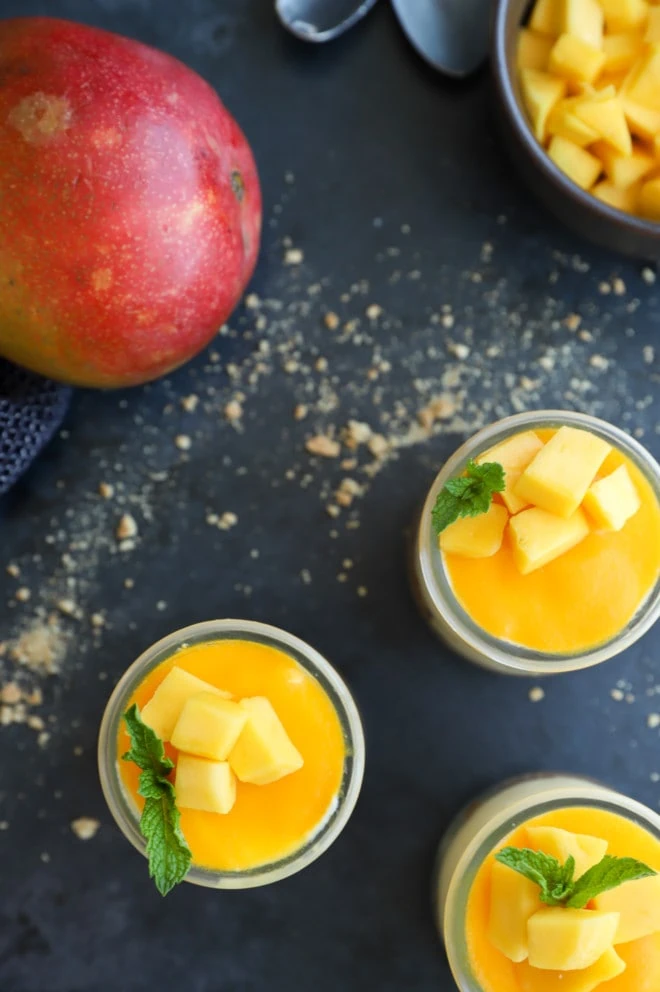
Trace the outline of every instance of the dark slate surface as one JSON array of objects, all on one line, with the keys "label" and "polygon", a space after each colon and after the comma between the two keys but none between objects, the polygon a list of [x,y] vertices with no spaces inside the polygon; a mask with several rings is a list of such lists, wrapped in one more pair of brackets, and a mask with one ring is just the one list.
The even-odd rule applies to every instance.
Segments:
[{"label": "dark slate surface", "polygon": [[[569,769],[598,777],[656,806],[659,734],[646,727],[656,675],[657,634],[601,669],[548,682],[543,703],[528,702],[529,682],[491,677],[449,656],[419,620],[408,593],[404,569],[404,532],[435,469],[460,440],[461,424],[400,452],[361,501],[359,529],[348,530],[326,517],[323,484],[331,488],[344,474],[334,466],[310,464],[303,439],[329,422],[377,418],[371,395],[358,389],[369,361],[365,351],[338,346],[319,321],[323,305],[340,310],[340,293],[358,279],[370,280],[370,294],[344,307],[350,317],[374,300],[385,307],[391,321],[380,342],[391,365],[383,403],[403,402],[412,417],[422,403],[411,380],[427,375],[440,384],[450,332],[429,323],[429,315],[451,302],[458,317],[453,339],[470,342],[464,429],[514,407],[511,392],[521,374],[537,381],[534,403],[588,408],[640,432],[657,456],[657,367],[648,348],[656,341],[657,293],[640,278],[641,266],[604,255],[556,226],[519,186],[495,136],[486,74],[461,87],[436,78],[409,52],[385,4],[345,41],[325,50],[306,49],[281,34],[267,0],[0,0],[0,15],[43,13],[81,19],[168,49],[213,81],[248,133],[261,166],[267,217],[263,256],[252,287],[261,296],[292,300],[319,277],[325,280],[321,302],[294,319],[308,359],[323,353],[336,373],[340,410],[296,425],[290,413],[303,388],[278,368],[247,398],[244,432],[235,432],[216,411],[183,416],[176,400],[215,382],[220,406],[233,394],[223,366],[204,356],[166,382],[122,395],[76,394],[67,431],[0,505],[1,561],[19,563],[32,600],[16,604],[16,580],[4,578],[0,639],[15,637],[40,607],[70,592],[85,614],[103,610],[108,628],[93,638],[87,619],[64,622],[71,639],[61,675],[43,682],[52,736],[44,749],[26,727],[1,728],[0,831],[0,991],[8,992],[135,992],[182,987],[188,992],[450,991],[452,984],[432,926],[428,879],[437,838],[462,803],[500,778],[535,769]],[[125,843],[106,812],[95,772],[94,739],[110,685],[145,645],[177,626],[218,615],[251,615],[292,629],[322,649],[349,679],[363,712],[369,747],[365,788],[350,827],[325,858],[294,879],[262,891],[221,894],[183,886],[163,902],[148,883],[144,861]],[[141,523],[136,551],[116,555],[112,533],[123,501]],[[305,275],[296,282],[280,265],[285,234],[305,251]],[[101,820],[99,835],[83,844],[69,828],[81,814]],[[207,510],[238,512],[239,524],[226,534],[205,524]],[[570,311],[581,312],[593,338],[579,339],[558,323]],[[625,279],[627,295],[603,297],[597,287],[615,274]],[[117,486],[117,500],[100,506],[96,488],[104,478]],[[314,477],[306,488],[284,482],[290,467]],[[250,340],[218,343],[242,362]],[[193,447],[185,457],[172,443],[179,431],[193,436]],[[75,585],[67,587],[63,553],[76,559]],[[346,584],[335,580],[347,556],[356,563]],[[495,243],[493,263],[478,261],[483,241]],[[554,371],[537,362],[549,348],[557,348]],[[240,311],[233,326],[251,329],[251,314]],[[610,697],[620,683],[631,702]],[[392,277],[395,267],[421,276]]]}]

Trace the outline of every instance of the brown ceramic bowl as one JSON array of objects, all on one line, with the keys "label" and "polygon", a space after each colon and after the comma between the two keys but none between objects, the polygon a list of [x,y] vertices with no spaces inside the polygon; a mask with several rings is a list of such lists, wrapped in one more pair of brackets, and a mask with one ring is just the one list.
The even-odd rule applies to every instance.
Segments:
[{"label": "brown ceramic bowl", "polygon": [[502,112],[504,136],[516,164],[527,183],[551,211],[563,222],[590,240],[615,251],[648,260],[660,260],[660,225],[609,207],[573,183],[553,162],[533,134],[522,102],[516,66],[516,46],[518,30],[524,21],[530,5],[529,0],[496,0],[492,45],[492,62],[497,96]]}]

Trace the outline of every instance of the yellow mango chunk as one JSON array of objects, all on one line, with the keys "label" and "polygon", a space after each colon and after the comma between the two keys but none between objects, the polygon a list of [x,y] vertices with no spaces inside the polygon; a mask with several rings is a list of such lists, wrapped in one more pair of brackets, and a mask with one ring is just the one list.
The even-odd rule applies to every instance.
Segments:
[{"label": "yellow mango chunk", "polygon": [[177,721],[185,704],[189,698],[201,692],[210,692],[224,698],[230,698],[230,694],[225,693],[199,678],[178,667],[174,666],[160,684],[141,712],[142,719],[163,741],[169,741]]},{"label": "yellow mango chunk", "polygon": [[660,43],[660,7],[652,7],[649,11],[646,32],[644,37],[646,42],[654,44]]},{"label": "yellow mango chunk", "polygon": [[480,465],[484,462],[496,462],[502,465],[505,472],[505,490],[500,494],[511,515],[517,513],[527,505],[514,494],[513,490],[522,472],[542,448],[543,443],[535,432],[530,430],[522,432],[511,437],[496,445],[478,457],[477,461]]},{"label": "yellow mango chunk", "polygon": [[605,20],[608,32],[613,33],[640,30],[644,27],[648,16],[649,5],[643,0],[599,0],[605,16]]},{"label": "yellow mango chunk", "polygon": [[533,10],[529,19],[529,27],[534,31],[542,34],[551,35],[555,35],[559,33],[560,27],[560,8],[561,0],[536,0]]},{"label": "yellow mango chunk", "polygon": [[493,502],[486,513],[473,517],[461,517],[440,533],[439,544],[442,552],[460,555],[469,558],[482,558],[489,557],[497,553],[501,546],[505,527],[509,516],[506,508],[498,503]]},{"label": "yellow mango chunk", "polygon": [[625,85],[625,97],[633,102],[660,112],[660,44],[649,45],[647,51],[633,68],[629,79]]},{"label": "yellow mango chunk", "polygon": [[563,6],[560,10],[559,31],[581,40],[599,50],[602,46],[603,40],[604,12],[597,0],[563,0]]},{"label": "yellow mango chunk", "polygon": [[589,189],[600,176],[602,169],[602,164],[600,160],[573,142],[555,135],[551,140],[548,150],[549,157],[566,175],[582,189]]},{"label": "yellow mango chunk", "polygon": [[557,907],[541,909],[528,920],[528,961],[532,967],[544,970],[562,971],[574,971],[588,968],[595,964],[612,946],[619,922],[619,914],[615,912],[606,913],[590,910]]},{"label": "yellow mango chunk", "polygon": [[528,827],[527,832],[529,847],[533,850],[542,852],[559,860],[563,865],[571,855],[575,861],[575,868],[574,879],[578,878],[590,868],[600,862],[607,852],[608,845],[607,841],[588,835],[578,834],[558,828],[544,827]]},{"label": "yellow mango chunk", "polygon": [[553,41],[552,37],[538,33],[527,28],[522,28],[518,36],[517,59],[518,69],[530,69],[544,72],[548,66],[550,52],[553,46]]},{"label": "yellow mango chunk", "polygon": [[660,931],[660,876],[656,875],[645,879],[625,883],[620,887],[601,894],[594,899],[595,909],[605,912],[617,912],[620,916],[619,924],[614,940],[615,945],[638,940]]},{"label": "yellow mango chunk", "polygon": [[657,164],[653,156],[640,147],[635,147],[630,155],[622,155],[603,143],[599,143],[591,150],[602,160],[605,171],[612,184],[618,188],[624,190],[637,183],[653,169]]},{"label": "yellow mango chunk", "polygon": [[247,722],[247,714],[239,703],[222,698],[216,694],[204,692],[195,695],[188,699],[183,708],[171,736],[171,742],[174,747],[186,753],[219,761],[224,761],[236,743]]},{"label": "yellow mango chunk", "polygon": [[655,221],[660,221],[660,177],[649,181],[643,184],[638,197],[638,209],[640,214],[647,219]]},{"label": "yellow mango chunk", "polygon": [[629,213],[634,213],[636,210],[640,187],[640,184],[636,184],[625,189],[621,189],[617,187],[609,181],[604,180],[596,185],[591,191],[594,196],[602,202],[615,209]]},{"label": "yellow mango chunk", "polygon": [[228,759],[233,770],[241,782],[263,785],[271,783],[300,769],[303,765],[303,758],[293,744],[269,700],[263,697],[252,697],[241,700],[240,706],[244,708],[248,716],[247,722]]},{"label": "yellow mango chunk", "polygon": [[582,147],[589,145],[597,141],[598,134],[579,119],[574,112],[575,97],[562,100],[551,110],[547,120],[547,130],[549,135],[562,137]]},{"label": "yellow mango chunk", "polygon": [[565,79],[570,82],[587,82],[592,83],[600,73],[605,63],[605,55],[600,49],[570,34],[562,34],[557,40],[550,53],[548,68],[550,73]]},{"label": "yellow mango chunk", "polygon": [[577,510],[601,465],[611,450],[611,446],[604,440],[591,432],[568,426],[562,426],[536,456],[520,477],[515,492],[520,498],[560,517],[569,518]]},{"label": "yellow mango chunk", "polygon": [[632,155],[632,141],[625,115],[622,100],[617,96],[604,99],[600,98],[595,99],[586,98],[577,102],[575,106],[575,113],[578,118],[598,133],[602,139],[623,155]]},{"label": "yellow mango chunk", "polygon": [[603,71],[607,73],[615,73],[629,70],[638,58],[643,46],[638,34],[612,34],[604,36],[602,49],[605,56]]},{"label": "yellow mango chunk", "polygon": [[522,575],[528,574],[542,567],[568,551],[582,541],[590,531],[585,515],[579,509],[570,518],[564,519],[537,507],[531,507],[509,519],[509,532],[515,563]]},{"label": "yellow mango chunk", "polygon": [[624,112],[630,130],[632,134],[647,140],[652,140],[656,135],[660,133],[660,111],[650,109],[635,103],[626,97],[623,97],[623,104]]},{"label": "yellow mango chunk", "polygon": [[528,956],[527,935],[527,924],[530,917],[542,907],[539,897],[539,886],[495,860],[491,870],[491,887],[488,929],[488,938],[491,944],[510,960],[516,962],[524,961]]},{"label": "yellow mango chunk", "polygon": [[600,985],[613,979],[624,972],[626,968],[625,962],[619,957],[614,949],[608,949],[591,967],[576,971],[567,972],[557,971],[544,971],[532,967],[526,962],[516,967],[516,976],[519,986],[520,992],[594,992]]},{"label": "yellow mango chunk", "polygon": [[213,813],[228,814],[234,806],[236,798],[236,778],[227,762],[213,761],[187,754],[180,754],[177,763],[175,783],[176,802],[179,807],[201,810]]},{"label": "yellow mango chunk", "polygon": [[609,475],[593,483],[585,495],[583,506],[599,529],[610,531],[620,531],[625,524],[640,509],[641,501],[636,488],[625,465],[621,465]]},{"label": "yellow mango chunk", "polygon": [[543,142],[546,137],[546,124],[549,113],[558,101],[564,97],[566,92],[566,81],[554,77],[549,74],[530,69],[523,69],[520,74],[521,84],[521,91],[524,103],[530,118],[535,135],[539,141]]}]

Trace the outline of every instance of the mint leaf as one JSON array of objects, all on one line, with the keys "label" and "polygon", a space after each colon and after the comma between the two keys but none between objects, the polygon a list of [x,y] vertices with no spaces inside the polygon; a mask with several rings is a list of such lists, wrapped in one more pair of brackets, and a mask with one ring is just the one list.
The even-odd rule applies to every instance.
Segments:
[{"label": "mint leaf", "polygon": [[439,535],[448,526],[461,517],[478,516],[489,510],[494,493],[503,491],[505,487],[505,473],[503,468],[498,462],[487,462],[479,464],[469,460],[463,476],[448,480],[438,495],[432,511],[432,523],[435,533]]},{"label": "mint leaf", "polygon": [[618,887],[624,883],[643,879],[658,874],[653,870],[643,863],[631,858],[622,858],[606,855],[600,862],[591,868],[575,882],[565,905],[571,908],[582,909],[595,897],[605,892]]},{"label": "mint leaf", "polygon": [[149,872],[161,894],[165,895],[184,878],[188,871],[192,860],[191,852],[180,828],[180,815],[176,804],[175,791],[169,776],[175,764],[166,755],[163,742],[141,719],[138,707],[134,703],[123,716],[131,739],[131,748],[122,756],[122,760],[133,762],[141,769],[137,792],[146,799],[140,822],[140,830],[146,842],[146,849],[149,862]]},{"label": "mint leaf", "polygon": [[570,855],[563,867],[557,859],[542,852],[512,847],[506,847],[495,855],[496,860],[527,878],[539,886],[541,901],[551,906],[563,906],[569,908],[582,909],[594,898],[604,892],[616,888],[625,883],[653,876],[656,872],[643,863],[631,858],[620,858],[607,855],[578,879],[574,881],[575,859]]},{"label": "mint leaf", "polygon": [[542,852],[508,847],[498,852],[495,857],[497,861],[522,875],[539,886],[541,901],[550,906],[560,906],[569,893],[575,866],[574,858],[569,858],[563,867],[557,859]]}]

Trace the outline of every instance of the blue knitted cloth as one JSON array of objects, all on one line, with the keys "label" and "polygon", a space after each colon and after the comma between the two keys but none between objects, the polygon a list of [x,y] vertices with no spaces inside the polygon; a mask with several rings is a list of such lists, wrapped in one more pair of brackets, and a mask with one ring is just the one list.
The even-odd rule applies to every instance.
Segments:
[{"label": "blue knitted cloth", "polygon": [[0,495],[6,492],[31,463],[61,424],[70,400],[71,389],[36,375],[0,359]]}]

